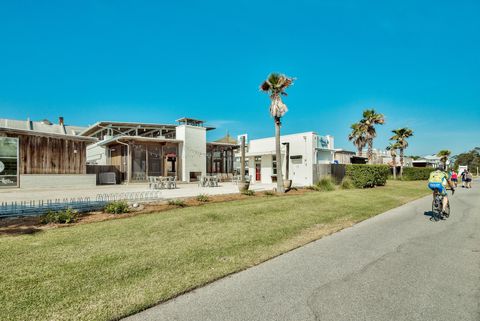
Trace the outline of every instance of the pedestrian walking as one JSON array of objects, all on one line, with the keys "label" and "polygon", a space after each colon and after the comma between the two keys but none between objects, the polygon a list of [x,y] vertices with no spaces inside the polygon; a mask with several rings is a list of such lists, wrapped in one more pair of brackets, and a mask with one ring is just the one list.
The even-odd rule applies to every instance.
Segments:
[{"label": "pedestrian walking", "polygon": [[473,174],[467,170],[466,177],[466,187],[468,188],[472,188],[472,185],[471,185],[473,178]]},{"label": "pedestrian walking", "polygon": [[463,170],[461,174],[462,185],[462,189],[463,188],[467,187],[465,186],[466,184],[466,170]]},{"label": "pedestrian walking", "polygon": [[451,180],[453,183],[455,187],[456,188],[458,184],[458,174],[454,171],[456,170],[452,170],[451,175]]}]

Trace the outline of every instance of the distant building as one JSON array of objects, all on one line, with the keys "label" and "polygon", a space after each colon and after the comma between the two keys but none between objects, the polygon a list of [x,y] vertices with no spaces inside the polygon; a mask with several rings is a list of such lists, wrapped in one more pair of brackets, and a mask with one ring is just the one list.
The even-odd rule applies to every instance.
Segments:
[{"label": "distant building", "polygon": [[334,156],[334,161],[338,163],[339,164],[351,164],[352,162],[352,157],[353,157],[357,154],[353,151],[350,151],[342,149],[335,149]]},{"label": "distant building", "polygon": [[428,155],[426,156],[425,156],[416,160],[413,160],[412,163],[413,167],[428,167],[437,168],[441,161],[440,162],[440,157],[439,157],[435,155]]}]

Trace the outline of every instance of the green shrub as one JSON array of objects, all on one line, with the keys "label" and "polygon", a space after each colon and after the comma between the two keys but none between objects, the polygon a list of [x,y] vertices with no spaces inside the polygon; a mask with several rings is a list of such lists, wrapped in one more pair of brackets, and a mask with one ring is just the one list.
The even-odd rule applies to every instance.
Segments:
[{"label": "green shrub", "polygon": [[344,177],[340,184],[340,188],[343,189],[350,189],[354,188],[354,185],[352,181],[349,177]]},{"label": "green shrub", "polygon": [[196,198],[197,201],[202,202],[208,202],[210,200],[208,195],[206,194],[199,194]]},{"label": "green shrub", "polygon": [[335,185],[331,177],[325,177],[319,180],[319,181],[316,185],[316,190],[319,191],[331,191],[335,190]]},{"label": "green shrub", "polygon": [[173,199],[168,201],[168,205],[170,205],[180,207],[186,207],[187,205],[184,200],[177,199]]},{"label": "green shrub", "polygon": [[390,169],[388,165],[374,165],[352,164],[348,164],[346,167],[346,176],[350,178],[354,186],[358,188],[365,188],[379,186],[384,186],[390,173]]},{"label": "green shrub", "polygon": [[42,215],[41,219],[41,223],[44,224],[52,223],[63,224],[67,224],[76,222],[78,219],[79,215],[78,211],[68,208],[69,209],[58,211],[50,211],[43,215]]},{"label": "green shrub", "polygon": [[275,196],[276,194],[272,191],[265,191],[264,194],[266,196]]},{"label": "green shrub", "polygon": [[242,194],[248,196],[253,196],[255,195],[255,191],[251,190],[245,190],[247,191],[243,191]]},{"label": "green shrub", "polygon": [[403,170],[403,175],[402,179],[405,180],[411,181],[416,180],[428,180],[431,172],[435,169],[431,168],[425,167],[424,168],[410,167],[404,167]]},{"label": "green shrub", "polygon": [[113,201],[109,203],[104,207],[104,212],[112,214],[119,214],[128,213],[129,211],[129,207],[127,202],[125,201]]}]

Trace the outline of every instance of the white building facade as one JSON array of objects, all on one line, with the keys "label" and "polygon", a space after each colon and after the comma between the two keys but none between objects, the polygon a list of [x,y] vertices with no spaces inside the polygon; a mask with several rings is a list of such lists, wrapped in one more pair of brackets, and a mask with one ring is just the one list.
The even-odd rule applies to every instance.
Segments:
[{"label": "white building facade", "polygon": [[[334,139],[331,135],[321,136],[313,132],[306,132],[302,133],[281,136],[282,173],[285,179],[291,179],[294,186],[307,186],[315,184],[314,177],[315,165],[320,164],[331,164],[334,160]],[[275,147],[275,137],[251,140],[248,142],[248,152],[245,154],[248,159],[248,172],[251,177],[252,182],[271,183],[276,181],[277,169],[277,165]],[[288,166],[288,178],[286,176]]]}]

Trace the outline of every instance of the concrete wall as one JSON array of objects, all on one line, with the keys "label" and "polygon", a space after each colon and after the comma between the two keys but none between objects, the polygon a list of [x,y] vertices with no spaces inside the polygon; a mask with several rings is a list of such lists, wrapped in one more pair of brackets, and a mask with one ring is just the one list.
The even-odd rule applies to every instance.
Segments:
[{"label": "concrete wall", "polygon": [[186,125],[181,125],[176,127],[176,139],[184,142],[180,144],[181,158],[181,176],[183,181],[190,182],[190,172],[198,172],[202,175],[206,175],[206,128],[202,127]]},{"label": "concrete wall", "polygon": [[[307,186],[312,184],[312,166],[314,162],[315,149],[314,146],[314,138],[316,135],[312,132],[307,132],[298,134],[286,135],[281,136],[281,143],[287,142],[290,143],[290,156],[295,158],[301,156],[301,158],[295,159],[289,159],[289,179],[292,179],[294,185],[299,186]],[[262,157],[261,166],[261,183],[271,183],[272,169],[272,154],[275,150],[275,137],[270,137],[262,139],[251,140],[249,144],[249,153],[256,154],[266,153]],[[286,170],[286,148],[282,144],[282,172],[285,178]],[[249,172],[253,179],[255,179],[255,168],[253,160],[254,156],[249,156]]]},{"label": "concrete wall", "polygon": [[67,187],[87,188],[96,186],[96,174],[29,174],[20,174],[20,189],[31,189],[54,188],[59,189]]}]

